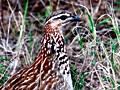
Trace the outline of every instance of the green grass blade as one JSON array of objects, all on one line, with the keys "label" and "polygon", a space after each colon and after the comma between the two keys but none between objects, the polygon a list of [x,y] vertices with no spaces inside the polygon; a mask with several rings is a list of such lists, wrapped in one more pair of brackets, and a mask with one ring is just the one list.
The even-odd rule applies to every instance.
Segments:
[{"label": "green grass blade", "polygon": [[97,24],[96,28],[100,25],[104,23],[109,22],[109,20],[112,18],[108,18],[102,21],[98,24]]}]

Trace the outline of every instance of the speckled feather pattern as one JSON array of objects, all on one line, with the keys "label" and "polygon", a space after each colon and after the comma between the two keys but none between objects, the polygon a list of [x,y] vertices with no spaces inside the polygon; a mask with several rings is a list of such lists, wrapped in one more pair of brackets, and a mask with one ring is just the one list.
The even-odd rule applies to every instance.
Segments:
[{"label": "speckled feather pattern", "polygon": [[71,76],[70,71],[69,62],[65,45],[64,40],[62,35],[59,31],[58,25],[59,26],[61,25],[59,24],[58,24],[53,27],[51,24],[52,22],[50,21],[46,23],[44,27],[44,36],[43,38],[41,47],[40,52],[37,58],[32,65],[19,71],[10,78],[0,89],[1,90],[73,90]]}]

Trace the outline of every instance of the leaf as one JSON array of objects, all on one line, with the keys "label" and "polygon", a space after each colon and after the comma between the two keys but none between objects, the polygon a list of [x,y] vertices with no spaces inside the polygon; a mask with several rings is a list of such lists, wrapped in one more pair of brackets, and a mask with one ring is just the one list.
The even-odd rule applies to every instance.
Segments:
[{"label": "leaf", "polygon": [[106,19],[99,23],[96,27],[96,28],[100,25],[109,21],[111,18],[107,18],[109,19]]}]

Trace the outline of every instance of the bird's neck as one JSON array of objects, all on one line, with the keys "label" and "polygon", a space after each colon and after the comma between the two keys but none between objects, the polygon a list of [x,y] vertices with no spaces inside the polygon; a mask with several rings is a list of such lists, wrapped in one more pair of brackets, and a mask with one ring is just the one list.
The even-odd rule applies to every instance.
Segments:
[{"label": "bird's neck", "polygon": [[[45,81],[43,79],[47,76],[43,76],[45,75],[43,74],[48,75],[53,78],[59,77],[59,84],[60,83],[64,82],[65,85],[66,82],[66,86],[68,84],[70,85],[67,87],[71,88],[68,90],[73,90],[72,84],[70,71],[69,62],[67,54],[65,45],[63,37],[60,32],[48,32],[44,33],[44,38],[43,38],[40,52],[36,60],[33,65],[35,65],[35,66],[38,70],[39,71],[42,73],[41,76],[41,81]],[[59,86],[62,87],[63,85]],[[57,82],[58,82],[58,81],[54,81]]]},{"label": "bird's neck", "polygon": [[62,33],[61,31],[63,30],[61,30],[62,28],[61,24],[58,22],[52,22],[50,21],[46,23],[44,27],[46,27],[44,29],[44,33],[55,33],[55,32],[63,34]]},{"label": "bird's neck", "polygon": [[52,56],[50,55],[55,55],[55,57],[59,55],[59,54],[64,52],[65,53],[66,53],[66,49],[64,39],[62,35],[58,30],[55,32],[54,32],[51,30],[50,29],[48,33],[48,31],[44,32],[44,35],[42,36],[44,36],[42,40],[42,44],[41,47],[40,52],[37,58],[45,58],[46,56],[50,56],[49,58]]},{"label": "bird's neck", "polygon": [[40,52],[37,58],[34,62],[33,65],[35,65],[37,69],[41,71],[46,70],[46,72],[50,70],[53,70],[54,72],[54,69],[57,74],[59,73],[63,74],[63,73],[65,69],[64,63],[68,62],[68,59],[65,44],[64,46],[64,41],[63,37],[60,33],[56,32],[52,33],[44,33],[44,37],[43,38],[41,47]]},{"label": "bird's neck", "polygon": [[66,47],[65,49],[65,44],[63,36],[58,30],[54,32],[52,32],[52,29],[50,32],[46,32],[44,35],[44,37],[42,43],[43,43],[42,48],[51,50],[53,55],[53,53],[65,52],[66,50],[65,51]]}]

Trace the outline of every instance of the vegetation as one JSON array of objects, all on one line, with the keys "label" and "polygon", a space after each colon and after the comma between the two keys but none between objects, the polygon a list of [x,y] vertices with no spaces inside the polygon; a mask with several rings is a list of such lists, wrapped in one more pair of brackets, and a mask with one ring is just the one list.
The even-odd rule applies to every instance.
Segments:
[{"label": "vegetation", "polygon": [[43,28],[45,20],[52,12],[56,10],[61,9],[67,10],[75,14],[81,18],[82,22],[76,24],[72,24],[73,28],[71,28],[68,26],[65,27],[65,32],[64,34],[65,42],[67,45],[69,59],[71,63],[71,71],[73,82],[74,90],[97,90],[95,89],[102,90],[120,90],[120,32],[119,28],[120,22],[120,0],[79,0],[69,2],[69,0],[63,1],[65,0],[58,0],[60,1],[52,0],[36,0],[32,1],[28,0],[4,0],[3,5],[1,2],[1,5],[3,8],[0,13],[4,13],[3,17],[1,16],[0,40],[0,86],[12,75],[19,70],[30,65],[38,54],[40,49],[41,41],[43,34]]}]

